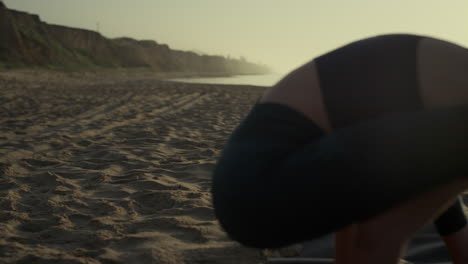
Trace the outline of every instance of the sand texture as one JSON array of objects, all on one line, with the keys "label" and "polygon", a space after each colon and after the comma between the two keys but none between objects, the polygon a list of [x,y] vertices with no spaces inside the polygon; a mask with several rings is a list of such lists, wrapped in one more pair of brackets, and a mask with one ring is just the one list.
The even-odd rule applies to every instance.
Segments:
[{"label": "sand texture", "polygon": [[[249,86],[189,84],[162,81],[151,72],[60,73],[52,72],[17,72],[0,72],[0,263],[71,263],[139,263],[183,264],[238,263],[311,263],[318,264],[333,263],[333,239],[331,235],[320,239],[274,251],[248,249],[229,239],[221,229],[214,216],[210,193],[212,169],[228,137],[266,88]],[[441,239],[431,226],[413,238],[406,257],[411,264],[450,263],[450,259]],[[307,257],[295,261],[283,257]]]},{"label": "sand texture", "polygon": [[210,194],[211,171],[227,137],[263,91],[261,87],[172,83],[156,80],[149,75],[72,74],[19,72],[2,72],[0,78],[0,263],[228,263],[260,263],[266,259],[264,252],[245,248],[227,238],[220,228],[214,217]]}]

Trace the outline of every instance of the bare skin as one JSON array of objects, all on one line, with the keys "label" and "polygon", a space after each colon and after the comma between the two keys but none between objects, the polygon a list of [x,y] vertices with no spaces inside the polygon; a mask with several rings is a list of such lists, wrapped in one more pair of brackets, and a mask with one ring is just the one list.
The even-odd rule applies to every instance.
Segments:
[{"label": "bare skin", "polygon": [[[458,194],[468,187],[468,180],[459,180],[438,188],[430,192],[419,195],[413,199],[367,221],[353,224],[336,233],[335,245],[336,251],[336,264],[369,264],[373,263],[392,264],[397,264],[403,254],[410,239],[419,229],[428,224],[450,206],[455,200]],[[468,246],[467,242],[468,238],[467,233],[468,227],[444,238],[452,258],[454,264],[468,263],[467,255],[464,251]]]},{"label": "bare skin", "polygon": [[276,85],[267,90],[260,100],[260,102],[273,102],[287,105],[296,110],[303,113],[313,121],[321,128],[328,133],[330,133],[332,129],[328,121],[328,117],[323,100],[319,82],[319,78],[314,60],[298,68],[289,74]]},{"label": "bare skin", "polygon": [[[468,180],[460,180],[435,189],[430,192],[422,194],[407,202],[389,210],[383,214],[363,222],[355,223],[336,233],[336,252],[337,264],[361,264],[372,263],[393,264],[397,263],[402,255],[411,236],[424,225],[431,222],[446,209],[450,206],[459,194],[468,188]],[[427,37],[420,42],[418,58],[420,90],[424,108],[433,108],[468,103],[468,79],[465,74],[468,69],[468,50],[456,45]],[[311,61],[292,72],[277,84],[265,92],[260,102],[272,102],[284,104],[304,114],[327,133],[331,133],[332,129],[328,119],[328,115],[323,102],[318,74],[315,62]],[[443,238],[455,264],[468,263],[468,226],[459,231]]]},{"label": "bare skin", "polygon": [[443,239],[452,258],[453,263],[456,264],[468,263],[468,251],[467,253],[468,245],[468,225],[466,227],[459,231],[453,234],[443,237]]}]

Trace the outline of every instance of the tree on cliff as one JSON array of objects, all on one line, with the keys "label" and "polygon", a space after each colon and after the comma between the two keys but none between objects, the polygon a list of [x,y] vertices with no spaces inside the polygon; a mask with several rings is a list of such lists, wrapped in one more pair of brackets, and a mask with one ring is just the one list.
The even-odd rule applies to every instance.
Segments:
[{"label": "tree on cliff", "polygon": [[0,0],[0,8],[6,8],[6,7],[2,0]]}]

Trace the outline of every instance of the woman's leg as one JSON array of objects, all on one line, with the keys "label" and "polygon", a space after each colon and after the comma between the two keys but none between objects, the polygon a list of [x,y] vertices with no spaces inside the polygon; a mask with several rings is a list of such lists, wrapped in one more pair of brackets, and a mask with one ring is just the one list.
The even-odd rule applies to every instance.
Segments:
[{"label": "woman's leg", "polygon": [[[248,246],[263,248],[279,247],[312,239],[334,232],[354,223],[366,223],[365,227],[379,226],[385,219],[369,225],[369,221],[424,194],[461,179],[468,180],[468,106],[400,113],[381,117],[338,130],[334,133],[303,144],[291,144],[302,124],[278,118],[272,120],[243,133],[252,138],[232,145],[223,156],[232,152],[235,158],[240,160],[232,164],[224,163],[222,157],[214,174],[213,198],[217,216],[223,226],[233,238]],[[434,217],[434,211],[419,215],[410,208],[399,215],[406,218],[415,216],[415,223],[405,227],[401,234],[409,234]],[[440,207],[461,192],[461,189],[442,200]],[[268,130],[261,133],[262,137],[255,136],[259,129]],[[251,169],[238,170],[238,166]],[[253,146],[260,149],[252,152]],[[367,231],[373,228],[359,228]]]},{"label": "woman's leg", "polygon": [[468,229],[466,217],[463,204],[461,197],[459,197],[453,205],[449,208],[440,216],[435,220],[435,225],[438,232],[444,241],[447,248],[452,258],[453,263],[457,264],[461,264],[468,263]]},{"label": "woman's leg", "polygon": [[352,258],[356,241],[357,234],[358,230],[358,224],[354,223],[340,230],[335,233],[335,262],[338,264],[347,264]]},{"label": "woman's leg", "polygon": [[[445,108],[395,114],[364,122],[342,129],[309,144],[288,155],[277,168],[265,177],[264,185],[259,187],[258,195],[264,198],[266,206],[274,207],[265,215],[266,219],[276,219],[264,225],[266,230],[276,230],[270,237],[265,230],[265,238],[269,241],[279,240],[295,242],[311,239],[339,230],[353,223],[360,224],[366,223],[365,227],[374,226],[381,222],[388,223],[392,216],[397,218],[393,222],[408,222],[408,225],[387,226],[382,231],[387,232],[388,228],[395,227],[402,233],[395,232],[400,241],[420,227],[437,216],[453,202],[455,198],[466,186],[455,191],[449,188],[448,195],[432,197],[431,193],[448,184],[461,180],[468,180],[468,114],[468,106]],[[392,214],[373,225],[367,225],[370,220],[410,201],[425,193],[431,198],[442,200],[418,202],[417,210],[410,205],[399,214]],[[291,227],[283,232],[274,227],[278,225]],[[418,210],[429,210],[423,215]],[[420,205],[425,203],[430,204],[429,208]],[[415,220],[407,220],[414,216]]]},{"label": "woman's leg", "polygon": [[468,226],[465,227],[458,231],[454,233],[442,237],[449,252],[451,257],[454,264],[463,264],[468,263]]},{"label": "woman's leg", "polygon": [[[336,264],[351,264],[358,263],[362,264],[381,263],[396,264],[402,255],[406,247],[407,242],[415,232],[438,216],[451,205],[457,198],[457,194],[468,188],[468,180],[457,180],[449,184],[444,185],[429,192],[421,194],[410,200],[383,213],[365,221],[355,223],[336,233]],[[447,239],[453,244],[454,244],[450,253],[454,259],[463,259],[463,251],[458,248],[459,243],[453,243],[454,239],[461,239],[454,234]],[[459,261],[453,263],[464,263]]]}]

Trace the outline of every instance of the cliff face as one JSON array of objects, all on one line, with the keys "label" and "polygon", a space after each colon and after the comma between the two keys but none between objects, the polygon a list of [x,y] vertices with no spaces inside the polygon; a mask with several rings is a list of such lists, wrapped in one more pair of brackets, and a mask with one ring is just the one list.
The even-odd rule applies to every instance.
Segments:
[{"label": "cliff face", "polygon": [[36,66],[63,69],[78,69],[120,67],[128,68],[135,67],[145,67],[164,72],[184,72],[234,74],[258,74],[270,72],[266,66],[250,63],[244,60],[230,59],[220,56],[199,55],[193,52],[173,50],[167,45],[150,40],[144,40],[140,41],[129,38],[108,39],[97,32],[93,31],[56,25],[51,25],[41,21],[38,15],[7,9],[0,0],[0,68],[8,68]]}]

